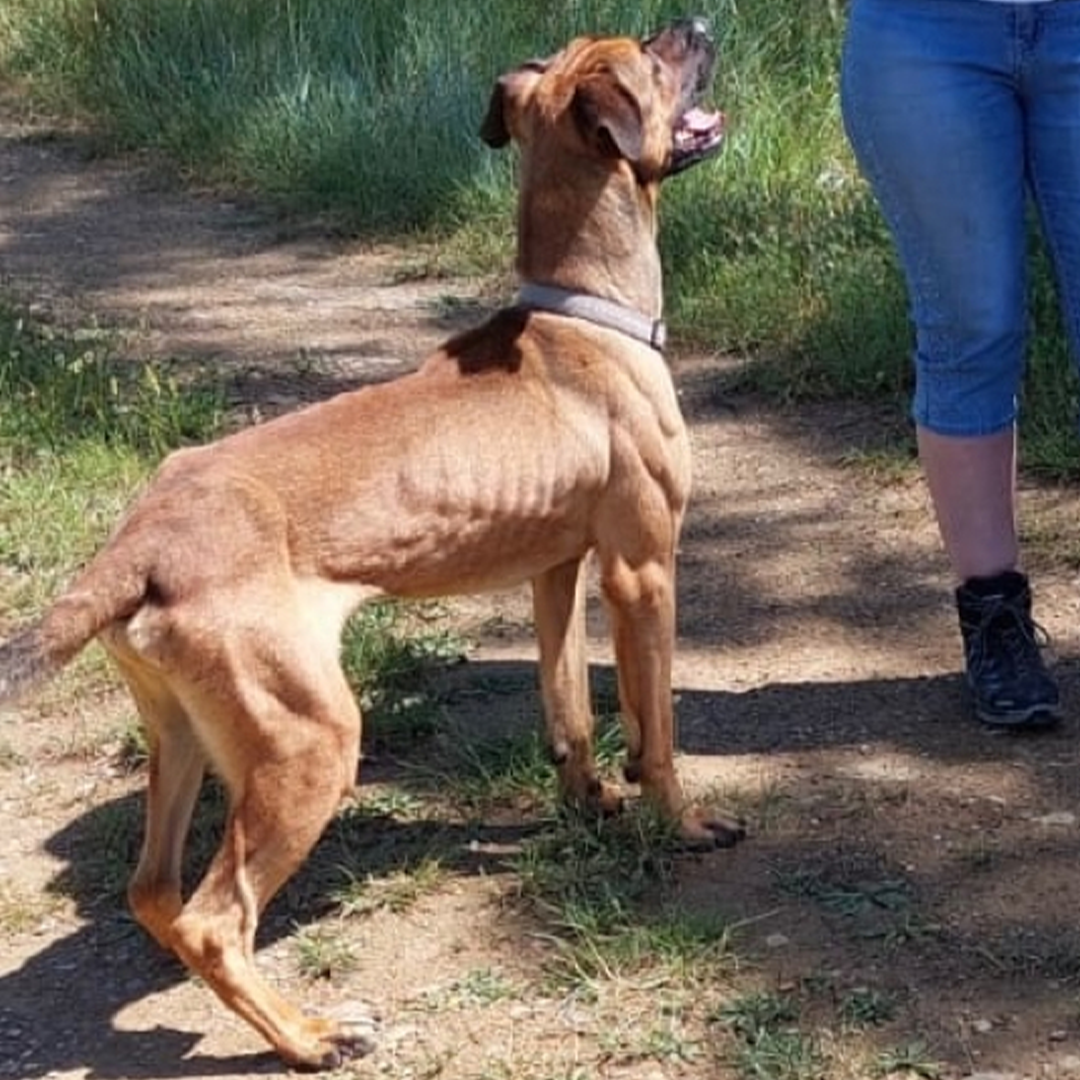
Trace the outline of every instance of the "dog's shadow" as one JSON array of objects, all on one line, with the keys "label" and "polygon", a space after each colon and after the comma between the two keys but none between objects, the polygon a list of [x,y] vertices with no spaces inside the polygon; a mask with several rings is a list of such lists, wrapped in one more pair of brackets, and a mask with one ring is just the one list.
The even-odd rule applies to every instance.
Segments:
[{"label": "dog's shadow", "polygon": [[[189,977],[179,962],[149,939],[129,914],[122,889],[137,858],[143,823],[143,796],[141,791],[98,805],[55,832],[46,847],[63,864],[46,891],[74,899],[81,926],[26,958],[18,968],[0,976],[0,1076],[28,1080],[82,1067],[90,1077],[138,1080],[281,1072],[281,1061],[269,1052],[224,1058],[193,1052],[205,1033],[173,1025],[163,1005],[161,1024],[150,1030],[120,1030],[114,1021],[129,1005],[167,991]],[[489,852],[515,850],[535,826],[491,826],[399,820],[390,816],[359,812],[344,814],[333,823],[303,867],[272,902],[260,923],[257,947],[264,948],[339,908],[341,891],[358,878],[380,878],[437,859],[442,869],[455,876],[506,872],[505,857]],[[224,819],[224,799],[213,781],[206,786],[196,812],[190,845],[196,853],[185,873],[189,891],[216,845]],[[209,999],[207,1008],[225,1008]]]},{"label": "dog's shadow", "polygon": [[[164,1005],[161,1025],[145,1031],[120,1030],[115,1019],[131,1004],[166,991],[188,977],[180,965],[146,937],[127,912],[122,885],[137,856],[142,827],[142,793],[103,803],[65,825],[50,838],[46,848],[62,865],[49,890],[74,899],[82,926],[27,957],[20,966],[0,976],[0,1076],[27,1080],[82,1067],[90,1077],[141,1080],[281,1071],[280,1061],[268,1052],[236,1057],[213,1057],[195,1050],[204,1033],[172,1025]],[[678,694],[681,749],[716,763],[721,778],[725,756],[764,753],[815,754],[878,743],[947,761],[1007,759],[1017,751],[1011,739],[956,740],[956,725],[964,707],[957,677],[834,683],[775,684],[739,693],[685,690]],[[543,822],[513,825],[401,819],[366,812],[345,814],[333,824],[305,865],[270,907],[260,926],[260,948],[333,911],[347,879],[388,876],[434,858],[450,875],[509,873],[506,857],[490,853],[518,848]],[[534,668],[522,663],[460,664],[443,688],[447,722],[468,718],[469,737],[493,737],[511,713],[524,727],[539,717]],[[210,786],[196,819],[192,846],[210,851],[222,817],[221,799]],[[1048,759],[1076,735],[1068,724],[1059,734],[1038,740]],[[1042,784],[1061,784],[1060,770],[1037,769]],[[613,673],[603,668],[593,683],[609,693]],[[1077,665],[1070,662],[1061,666],[1067,690]],[[413,773],[390,777],[408,791]],[[421,778],[415,781],[418,795],[431,782]]]}]

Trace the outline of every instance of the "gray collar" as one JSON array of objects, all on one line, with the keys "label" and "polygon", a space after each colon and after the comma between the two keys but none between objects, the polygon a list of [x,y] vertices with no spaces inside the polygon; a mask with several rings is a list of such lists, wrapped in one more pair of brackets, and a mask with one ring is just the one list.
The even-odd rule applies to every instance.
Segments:
[{"label": "gray collar", "polygon": [[659,352],[663,351],[666,341],[666,326],[663,320],[654,320],[636,310],[615,302],[585,293],[554,286],[525,283],[519,290],[517,301],[520,306],[582,319],[604,327],[619,331],[649,346]]}]

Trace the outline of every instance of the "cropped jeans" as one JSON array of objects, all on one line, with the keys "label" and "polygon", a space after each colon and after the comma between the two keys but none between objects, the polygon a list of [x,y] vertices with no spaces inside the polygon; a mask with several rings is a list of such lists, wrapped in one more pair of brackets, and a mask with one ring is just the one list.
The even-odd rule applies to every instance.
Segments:
[{"label": "cropped jeans", "polygon": [[841,73],[841,104],[848,137],[891,230],[906,279],[915,331],[916,385],[912,410],[917,425],[942,436],[990,435],[1014,425],[1027,341],[1027,207],[1034,204],[1053,265],[1066,329],[1075,357],[1080,358],[1080,0],[1050,0],[1044,3],[992,3],[981,0],[851,0]]}]

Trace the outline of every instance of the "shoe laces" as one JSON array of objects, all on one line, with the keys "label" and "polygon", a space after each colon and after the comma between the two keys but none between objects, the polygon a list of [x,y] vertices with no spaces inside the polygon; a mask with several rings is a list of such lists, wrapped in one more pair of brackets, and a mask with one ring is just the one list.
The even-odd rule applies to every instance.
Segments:
[{"label": "shoe laces", "polygon": [[988,639],[995,638],[1002,644],[1018,675],[1022,676],[1031,673],[1041,673],[1044,667],[1040,652],[1051,644],[1051,638],[1046,629],[1032,619],[1022,599],[1015,597],[994,596],[985,598],[978,623],[974,626],[980,664],[994,655],[986,646]]}]

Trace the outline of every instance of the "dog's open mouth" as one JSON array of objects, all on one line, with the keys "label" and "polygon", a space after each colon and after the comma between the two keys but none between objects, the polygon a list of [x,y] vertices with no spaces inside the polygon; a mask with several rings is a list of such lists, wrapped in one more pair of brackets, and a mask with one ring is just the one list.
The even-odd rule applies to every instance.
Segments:
[{"label": "dog's open mouth", "polygon": [[673,134],[673,148],[669,174],[678,172],[717,152],[724,141],[725,129],[725,118],[723,112],[706,110],[699,107],[693,107],[683,113],[677,122]]}]

